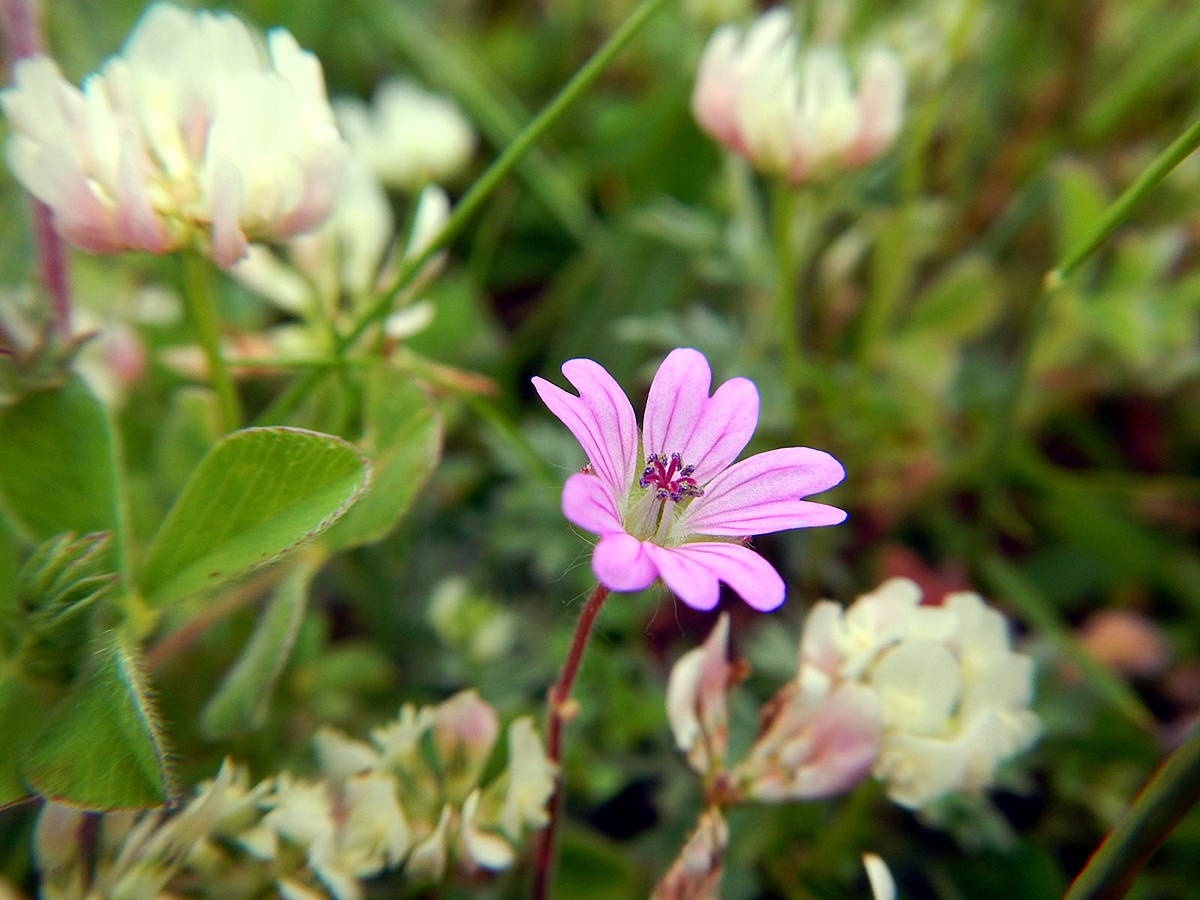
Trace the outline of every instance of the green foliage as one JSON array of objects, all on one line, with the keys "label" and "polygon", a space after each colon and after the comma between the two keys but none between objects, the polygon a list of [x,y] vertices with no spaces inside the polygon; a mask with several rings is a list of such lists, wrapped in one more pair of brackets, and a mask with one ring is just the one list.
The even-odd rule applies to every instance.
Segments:
[{"label": "green foliage", "polygon": [[242,653],[202,712],[201,727],[207,736],[216,739],[263,727],[273,691],[287,664],[305,612],[314,566],[310,560],[300,559],[281,580]]},{"label": "green foliage", "polygon": [[13,527],[29,541],[40,542],[67,531],[120,533],[119,496],[113,442],[105,410],[77,375],[58,387],[33,392],[0,411],[0,502]]},{"label": "green foliage", "polygon": [[440,418],[423,392],[406,374],[381,363],[367,373],[363,393],[364,432],[358,447],[370,462],[372,475],[370,486],[354,506],[323,538],[323,543],[333,551],[380,541],[395,528],[428,478],[441,454],[442,429]]},{"label": "green foliage", "polygon": [[233,577],[286,556],[325,530],[350,507],[367,483],[369,466],[348,444],[335,437],[295,429],[261,428],[239,431],[223,439],[201,461],[151,543],[137,585],[151,604],[159,606],[199,591],[215,588]]},{"label": "green foliage", "polygon": [[175,793],[169,767],[170,763],[154,701],[136,653],[122,635],[116,630],[109,632],[91,656],[79,678],[30,749],[22,768],[25,780],[42,795],[53,800],[88,809],[103,810],[157,806],[173,801]]}]

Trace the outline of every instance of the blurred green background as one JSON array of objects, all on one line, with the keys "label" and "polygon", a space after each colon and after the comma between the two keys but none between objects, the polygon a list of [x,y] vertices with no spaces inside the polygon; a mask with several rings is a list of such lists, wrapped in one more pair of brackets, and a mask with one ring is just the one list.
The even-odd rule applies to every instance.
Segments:
[{"label": "blurred green background", "polygon": [[[851,511],[847,525],[755,540],[789,582],[789,602],[765,617],[728,598],[736,651],[754,666],[733,713],[733,746],[749,742],[756,706],[794,672],[795,643],[806,608],[822,596],[847,601],[891,574],[914,576],[930,594],[972,587],[1013,615],[1026,650],[1037,657],[1044,738],[989,798],[953,799],[922,820],[890,805],[873,784],[837,801],[737,811],[724,887],[728,900],[866,897],[858,853],[872,849],[888,859],[906,898],[1057,898],[1200,705],[1200,162],[1189,158],[1050,302],[1044,322],[1033,315],[1043,275],[1088,233],[1107,204],[1200,112],[1200,6],[1175,0],[832,3],[799,15],[857,45],[880,39],[902,53],[910,78],[906,123],[897,147],[874,165],[807,190],[814,215],[798,294],[804,369],[785,380],[772,332],[766,185],[697,130],[687,107],[696,63],[713,26],[753,12],[737,0],[679,0],[664,7],[454,243],[446,273],[425,292],[437,315],[406,347],[429,360],[487,376],[484,393],[433,386],[447,426],[443,461],[401,527],[383,544],[337,556],[324,572],[264,730],[226,743],[203,740],[195,718],[253,626],[253,609],[240,609],[154,673],[184,784],[209,776],[227,753],[251,762],[255,775],[312,769],[308,738],[321,723],[362,734],[407,701],[433,701],[471,684],[506,717],[540,708],[591,580],[586,540],[560,517],[559,488],[583,460],[573,439],[538,403],[528,380],[582,354],[607,366],[640,406],[651,373],[667,349],[693,345],[708,355],[717,381],[743,374],[759,384],[764,410],[752,450],[799,443],[831,451],[847,467],[847,482],[823,498]],[[568,812],[557,895],[572,900],[615,900],[644,895],[669,863],[700,808],[698,787],[672,743],[661,701],[670,664],[714,622],[654,590],[613,599],[605,609],[576,692],[583,710],[567,735]],[[476,174],[633,8],[627,0],[259,1],[229,7],[260,27],[283,25],[322,59],[330,94],[367,96],[380,77],[398,72],[454,99],[481,131]],[[185,382],[157,358],[117,414],[123,453],[133,475],[133,530],[156,522],[190,466],[178,392]],[[76,81],[118,48],[141,4],[56,0],[46,9],[49,40],[67,76]],[[171,259],[72,256],[78,301],[100,320],[121,315],[137,288],[179,283]],[[1170,653],[1163,664],[1135,673],[1090,643],[1106,667],[1083,672],[1070,658],[1087,623],[1105,609],[1146,616]],[[1151,861],[1132,898],[1200,898],[1200,816],[1192,812]],[[31,255],[22,191],[0,178],[0,286],[28,281]],[[28,876],[28,807],[0,812],[0,866],[18,885]],[[220,296],[228,328],[253,334],[280,316],[229,281]],[[1030,372],[1003,454],[994,441],[1022,345],[1034,338]],[[178,323],[138,327],[152,351],[187,339]],[[244,390],[252,413],[283,389],[280,377],[257,377]],[[521,873],[462,890],[462,896],[519,896]],[[300,414],[321,425],[323,395]]]}]

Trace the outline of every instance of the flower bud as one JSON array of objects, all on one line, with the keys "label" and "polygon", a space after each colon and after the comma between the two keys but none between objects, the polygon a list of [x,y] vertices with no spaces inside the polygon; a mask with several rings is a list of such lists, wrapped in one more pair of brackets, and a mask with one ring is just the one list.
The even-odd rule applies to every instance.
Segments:
[{"label": "flower bud", "polygon": [[882,730],[882,706],[877,692],[849,681],[836,686],[825,674],[810,666],[803,666],[797,679],[784,687],[763,712],[760,733],[745,760],[734,771],[732,779],[748,797],[765,802],[819,799],[841,793],[857,785],[870,773],[877,756]]},{"label": "flower bud", "polygon": [[729,837],[728,828],[717,807],[712,807],[703,813],[696,828],[692,833],[678,856],[651,895],[651,900],[718,900],[723,859]]},{"label": "flower bud", "polygon": [[437,882],[441,880],[445,872],[447,861],[447,836],[453,812],[448,804],[443,808],[436,826],[431,833],[415,845],[406,862],[405,871],[409,878],[416,882],[426,881]]},{"label": "flower bud", "polygon": [[476,784],[499,733],[499,721],[493,708],[479,697],[475,690],[465,690],[445,701],[437,707],[432,731],[434,744],[437,751],[448,797],[465,796]]},{"label": "flower bud", "polygon": [[731,666],[727,659],[729,639],[729,615],[722,612],[715,627],[703,645],[688,652],[677,661],[670,674],[666,696],[667,714],[679,749],[686,754],[689,762],[696,771],[707,775],[719,769],[724,762],[727,745],[727,722],[726,693],[730,685]]},{"label": "flower bud", "polygon": [[500,822],[503,832],[514,841],[519,839],[524,828],[535,830],[543,827],[550,821],[547,806],[555,790],[558,766],[548,759],[530,717],[521,717],[510,725],[508,735],[508,782]]}]

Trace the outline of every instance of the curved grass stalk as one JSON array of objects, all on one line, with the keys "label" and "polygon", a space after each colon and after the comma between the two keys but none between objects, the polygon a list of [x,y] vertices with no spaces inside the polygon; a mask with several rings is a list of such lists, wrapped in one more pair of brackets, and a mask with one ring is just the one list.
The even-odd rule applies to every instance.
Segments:
[{"label": "curved grass stalk", "polygon": [[[460,200],[443,226],[422,252],[404,260],[391,285],[386,288],[346,334],[338,340],[336,347],[339,356],[343,355],[370,326],[386,316],[395,298],[423,268],[424,264],[458,235],[499,184],[517,165],[542,137],[585,92],[666,0],[641,0],[611,36],[575,73],[553,98],[523,129],[472,185]],[[320,367],[311,369],[298,379],[263,412],[258,421],[264,424],[282,419],[306,397],[328,369]]]},{"label": "curved grass stalk", "polygon": [[1067,891],[1064,900],[1120,900],[1129,890],[1138,871],[1179,822],[1200,800],[1200,722],[1193,725],[1185,741],[1166,760],[1147,783],[1129,809],[1093,854]]}]

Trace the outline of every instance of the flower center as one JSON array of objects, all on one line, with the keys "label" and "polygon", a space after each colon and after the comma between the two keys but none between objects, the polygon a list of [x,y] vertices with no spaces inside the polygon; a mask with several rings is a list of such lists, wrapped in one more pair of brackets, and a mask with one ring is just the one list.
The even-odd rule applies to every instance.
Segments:
[{"label": "flower center", "polygon": [[696,466],[683,464],[680,453],[674,452],[669,457],[665,454],[651,453],[647,458],[647,464],[638,483],[641,488],[652,488],[656,499],[678,502],[685,497],[700,497],[704,492],[692,476]]}]

